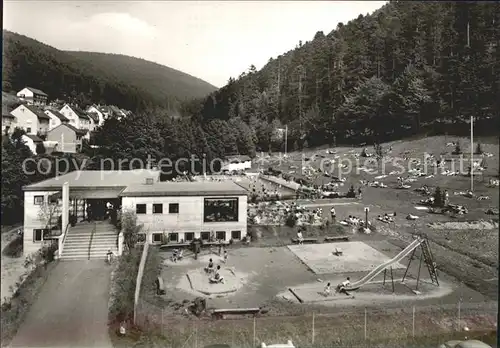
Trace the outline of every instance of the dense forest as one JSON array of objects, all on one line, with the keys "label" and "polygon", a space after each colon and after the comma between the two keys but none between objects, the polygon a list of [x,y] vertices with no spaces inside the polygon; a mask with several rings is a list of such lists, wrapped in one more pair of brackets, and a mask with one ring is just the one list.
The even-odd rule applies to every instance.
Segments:
[{"label": "dense forest", "polygon": [[236,79],[230,79],[227,85],[204,100],[202,108],[194,115],[209,126],[214,119],[220,123],[237,118],[243,120],[258,135],[254,139],[257,149],[267,151],[272,142],[269,132],[262,134],[262,129],[275,129],[287,125],[289,131],[288,144],[294,149],[299,148],[305,143],[312,145],[339,143],[376,142],[426,132],[465,132],[470,116],[474,116],[478,133],[499,129],[500,96],[499,92],[500,78],[500,2],[414,2],[392,1],[371,15],[362,15],[346,24],[339,23],[337,29],[326,35],[318,31],[312,41],[298,44],[296,48],[268,62],[259,72],[253,66]]},{"label": "dense forest", "polygon": [[194,98],[203,97],[216,90],[214,86],[200,79],[170,68],[141,59],[120,55],[86,52],[67,52],[59,50],[22,35],[3,30],[3,69],[2,90],[8,92],[16,92],[26,86],[30,86],[41,89],[53,99],[73,100],[80,104],[98,103],[116,105],[122,108],[134,111],[141,110],[154,110],[159,108],[175,113],[183,100]]}]

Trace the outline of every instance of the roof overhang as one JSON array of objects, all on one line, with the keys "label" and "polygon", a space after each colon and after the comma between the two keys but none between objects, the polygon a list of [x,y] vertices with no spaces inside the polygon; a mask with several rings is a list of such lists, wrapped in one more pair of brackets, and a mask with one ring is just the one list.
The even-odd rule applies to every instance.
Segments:
[{"label": "roof overhang", "polygon": [[[109,188],[105,189],[101,188],[85,189],[70,188],[69,197],[73,199],[116,199],[120,197],[120,194],[123,188]],[[59,192],[51,196],[55,198],[61,198],[63,193]]]}]

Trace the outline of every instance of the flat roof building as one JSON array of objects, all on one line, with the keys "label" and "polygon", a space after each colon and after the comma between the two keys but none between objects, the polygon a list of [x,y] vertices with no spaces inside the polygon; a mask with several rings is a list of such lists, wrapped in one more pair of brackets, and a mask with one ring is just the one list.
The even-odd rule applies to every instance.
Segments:
[{"label": "flat roof building", "polygon": [[[24,250],[28,252],[36,251],[44,240],[39,230],[47,228],[47,221],[40,220],[40,210],[50,202],[61,201],[63,184],[67,182],[69,186],[70,213],[76,216],[78,222],[85,219],[85,211],[88,204],[102,208],[110,201],[115,208],[122,207],[122,211],[131,210],[137,214],[138,223],[144,225],[141,231],[143,240],[150,243],[188,242],[196,238],[205,239],[240,240],[247,235],[247,190],[232,181],[222,182],[159,182],[159,170],[132,170],[130,171],[76,171],[37,183],[23,187],[25,199],[24,214]],[[63,213],[58,211],[58,215]]]}]

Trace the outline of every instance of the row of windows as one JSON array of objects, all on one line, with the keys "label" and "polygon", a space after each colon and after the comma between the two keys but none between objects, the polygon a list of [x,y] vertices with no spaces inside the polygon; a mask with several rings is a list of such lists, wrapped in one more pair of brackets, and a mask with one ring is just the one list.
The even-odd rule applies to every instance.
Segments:
[{"label": "row of windows", "polygon": [[[171,214],[178,214],[179,212],[179,204],[177,203],[169,203],[168,206],[168,213]],[[147,212],[147,204],[136,204],[136,214],[146,214]],[[157,204],[153,204],[153,214],[163,214],[163,204],[159,203]]]},{"label": "row of windows", "polygon": [[[160,243],[164,241],[163,233],[153,233],[153,243]],[[168,242],[179,242],[179,233],[174,232],[168,234]],[[226,231],[215,231],[215,240],[226,240]],[[195,236],[195,232],[184,232],[184,241],[187,242],[194,240]],[[241,231],[231,231],[231,239],[236,240],[241,240]],[[201,240],[206,241],[210,241],[211,232],[201,232],[200,235]],[[139,239],[141,242],[145,242],[146,234],[142,233]]]}]

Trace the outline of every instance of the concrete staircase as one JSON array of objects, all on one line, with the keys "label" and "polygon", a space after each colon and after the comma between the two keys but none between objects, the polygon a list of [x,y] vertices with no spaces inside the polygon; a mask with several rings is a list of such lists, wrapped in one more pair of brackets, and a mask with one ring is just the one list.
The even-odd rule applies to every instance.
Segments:
[{"label": "concrete staircase", "polygon": [[[110,223],[106,221],[99,221],[90,223],[84,222],[78,224],[70,228],[65,240],[61,260],[77,260],[100,259],[105,260],[108,250],[111,250],[116,256],[118,252],[117,247],[117,238],[118,234],[114,226]],[[92,233],[95,228],[95,231],[92,238]]]}]

